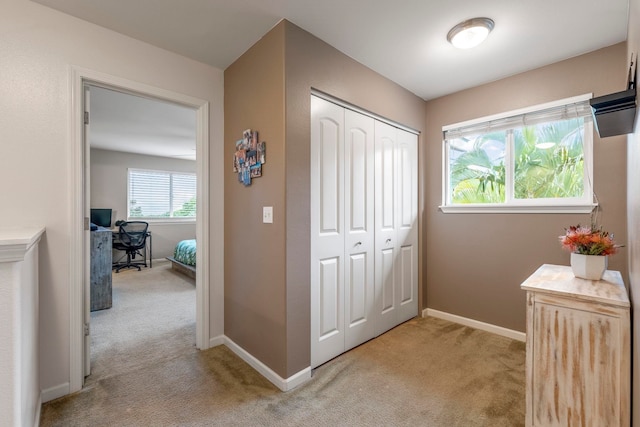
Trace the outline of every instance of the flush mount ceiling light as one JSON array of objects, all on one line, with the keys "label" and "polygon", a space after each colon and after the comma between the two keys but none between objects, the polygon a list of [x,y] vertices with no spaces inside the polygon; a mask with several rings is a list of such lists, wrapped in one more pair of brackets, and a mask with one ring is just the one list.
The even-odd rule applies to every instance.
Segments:
[{"label": "flush mount ceiling light", "polygon": [[454,47],[462,49],[468,49],[476,46],[486,39],[488,35],[494,27],[494,21],[489,18],[482,17],[467,20],[456,25],[447,33],[447,39]]}]

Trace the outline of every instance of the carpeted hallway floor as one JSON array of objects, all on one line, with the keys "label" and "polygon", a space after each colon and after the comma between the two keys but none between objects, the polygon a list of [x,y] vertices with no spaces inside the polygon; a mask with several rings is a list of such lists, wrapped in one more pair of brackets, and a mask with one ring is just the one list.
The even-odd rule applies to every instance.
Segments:
[{"label": "carpeted hallway floor", "polygon": [[112,274],[113,291],[112,296],[112,308],[91,312],[91,361],[92,373],[86,379],[85,386],[90,386],[102,379],[123,374],[150,365],[182,355],[196,352],[195,343],[195,333],[196,301],[194,280],[172,270],[169,262],[156,260],[153,268],[143,268],[140,272],[134,269]]},{"label": "carpeted hallway floor", "polygon": [[310,381],[287,393],[281,392],[224,346],[202,351],[190,351],[156,361],[146,366],[134,366],[128,372],[104,377],[77,394],[46,403],[42,408],[41,426],[432,426],[437,427],[474,426],[524,426],[525,347],[523,343],[435,318],[416,318],[316,368]]}]

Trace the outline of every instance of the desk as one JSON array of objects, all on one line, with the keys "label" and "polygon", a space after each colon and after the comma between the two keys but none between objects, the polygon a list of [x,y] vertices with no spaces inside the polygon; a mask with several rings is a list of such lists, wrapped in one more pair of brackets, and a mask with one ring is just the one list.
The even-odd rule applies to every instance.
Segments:
[{"label": "desk", "polygon": [[[144,259],[145,267],[147,264],[147,260],[149,260],[149,268],[152,268],[152,235],[151,231],[147,231],[146,238],[147,236],[147,240],[145,244],[145,249],[143,255],[144,255]],[[119,229],[112,229],[112,245],[119,241]],[[119,260],[113,262],[113,267],[119,265],[120,261],[124,256],[124,255],[117,259]]]}]

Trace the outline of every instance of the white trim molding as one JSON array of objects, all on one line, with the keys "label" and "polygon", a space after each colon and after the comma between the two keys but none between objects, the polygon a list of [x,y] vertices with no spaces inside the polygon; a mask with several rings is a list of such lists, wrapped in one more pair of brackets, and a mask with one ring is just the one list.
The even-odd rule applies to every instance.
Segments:
[{"label": "white trim molding", "polygon": [[36,411],[34,423],[34,427],[39,427],[40,425],[41,414],[42,406],[42,394],[40,394],[37,404],[36,409],[37,407]]},{"label": "white trim molding", "polygon": [[591,213],[597,205],[595,202],[591,204],[565,205],[541,205],[537,206],[532,204],[526,205],[502,204],[476,204],[442,205],[438,208],[444,213],[480,214],[485,213],[555,213],[584,214]]},{"label": "white trim molding", "polygon": [[229,338],[225,336],[224,338],[225,344],[229,349],[282,391],[285,392],[293,389],[311,379],[311,367],[306,368],[286,379],[285,380],[267,366],[234,342]]},{"label": "white trim molding", "polygon": [[390,125],[390,126],[401,129],[419,136],[421,132],[417,130],[404,125],[354,105],[341,99],[335,97],[319,90],[312,88],[311,91],[311,95],[315,96],[342,107]]},{"label": "white trim molding", "polygon": [[210,338],[209,343],[209,348],[217,347],[217,346],[226,344],[225,343],[225,336],[223,335],[218,335],[220,336],[212,337]]},{"label": "white trim molding", "polygon": [[513,330],[479,321],[448,313],[428,308],[422,312],[423,317],[430,316],[484,331],[519,341],[524,342],[526,341],[526,334],[523,332]]},{"label": "white trim molding", "polygon": [[45,231],[45,227],[2,227],[0,230],[0,263],[11,262],[20,262],[24,260],[26,254],[32,246],[38,242]]},{"label": "white trim molding", "polygon": [[53,387],[48,388],[41,391],[41,402],[44,403],[67,395],[71,393],[70,388],[70,383],[66,382]]}]

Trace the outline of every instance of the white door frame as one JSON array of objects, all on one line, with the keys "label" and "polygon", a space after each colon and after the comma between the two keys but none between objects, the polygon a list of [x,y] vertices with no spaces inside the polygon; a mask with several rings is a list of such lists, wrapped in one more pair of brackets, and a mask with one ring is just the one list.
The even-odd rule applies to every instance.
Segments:
[{"label": "white door frame", "polygon": [[197,215],[196,238],[199,243],[196,258],[198,273],[196,277],[196,347],[200,349],[210,348],[210,296],[209,267],[209,103],[204,100],[136,82],[88,69],[72,66],[71,70],[70,135],[72,142],[69,155],[70,163],[71,196],[70,275],[69,291],[70,305],[70,371],[69,394],[78,391],[83,387],[84,375],[83,345],[84,341],[84,259],[85,255],[83,238],[84,228],[84,198],[83,189],[84,167],[84,96],[83,85],[88,84],[109,87],[180,104],[196,109],[196,127]]}]

